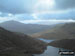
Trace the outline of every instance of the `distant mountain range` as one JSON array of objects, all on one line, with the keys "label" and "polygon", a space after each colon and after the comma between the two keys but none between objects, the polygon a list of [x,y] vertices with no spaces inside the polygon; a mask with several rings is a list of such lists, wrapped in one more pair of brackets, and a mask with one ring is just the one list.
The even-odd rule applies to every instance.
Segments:
[{"label": "distant mountain range", "polygon": [[35,37],[37,37],[49,39],[64,39],[71,38],[75,38],[75,23],[67,23],[65,24],[60,24],[59,26],[59,24],[54,27],[51,29],[49,29],[45,31],[33,34],[32,36]]},{"label": "distant mountain range", "polygon": [[14,32],[18,32],[26,34],[31,34],[43,31],[52,27],[54,26],[44,25],[32,24],[27,24],[21,23],[17,21],[11,20],[12,21],[8,21],[1,23],[0,22],[0,26],[10,31]]},{"label": "distant mountain range", "polygon": [[32,56],[32,54],[38,54],[43,53],[46,48],[46,43],[43,42],[43,41],[35,39],[27,35],[21,34],[16,34],[12,32],[6,30],[0,27],[0,56]]}]

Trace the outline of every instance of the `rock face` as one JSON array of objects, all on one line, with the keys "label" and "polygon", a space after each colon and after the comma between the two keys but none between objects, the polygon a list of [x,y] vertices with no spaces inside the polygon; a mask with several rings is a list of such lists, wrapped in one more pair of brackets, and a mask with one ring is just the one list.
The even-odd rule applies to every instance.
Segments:
[{"label": "rock face", "polygon": [[53,46],[59,48],[69,49],[75,51],[75,39],[64,39],[60,40],[57,40],[50,43],[48,44],[51,46]]},{"label": "rock face", "polygon": [[0,27],[0,56],[7,56],[5,55],[14,56],[31,56],[33,54],[38,54],[43,53],[46,48],[46,43],[42,42],[43,41],[38,40],[26,35],[22,34],[21,35],[19,34],[14,33],[6,30]]}]

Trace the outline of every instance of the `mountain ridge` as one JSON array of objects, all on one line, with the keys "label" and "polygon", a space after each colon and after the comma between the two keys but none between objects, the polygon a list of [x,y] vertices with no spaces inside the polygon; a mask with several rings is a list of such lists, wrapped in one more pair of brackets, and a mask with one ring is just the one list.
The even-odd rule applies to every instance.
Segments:
[{"label": "mountain ridge", "polygon": [[75,23],[66,23],[61,25],[59,25],[61,26],[57,25],[51,29],[44,31],[40,33],[36,33],[33,35],[32,36],[37,38],[38,37],[49,39],[61,39],[70,38],[74,38],[75,36]]},{"label": "mountain ridge", "polygon": [[18,32],[26,34],[33,34],[34,33],[43,31],[52,27],[54,26],[44,25],[32,24],[25,24],[17,21],[11,20],[13,21],[8,21],[1,23],[0,22],[0,26],[10,31],[14,32]]}]

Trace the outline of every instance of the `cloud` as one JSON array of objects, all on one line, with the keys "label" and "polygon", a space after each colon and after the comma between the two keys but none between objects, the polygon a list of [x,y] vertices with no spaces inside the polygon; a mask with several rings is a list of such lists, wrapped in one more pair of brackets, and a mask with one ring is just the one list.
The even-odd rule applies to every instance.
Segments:
[{"label": "cloud", "polygon": [[[66,22],[75,22],[75,20],[72,19],[67,19],[66,21],[65,19],[58,19],[58,20],[57,19],[52,19],[50,18],[50,19],[34,19],[35,16],[32,19],[27,19],[27,17],[30,17],[31,18],[32,15],[26,17],[26,19],[24,18],[22,19],[22,16],[25,16],[25,14],[24,15],[20,15],[20,16],[19,15],[11,15],[11,14],[8,14],[9,16],[6,16],[6,17],[0,17],[0,23],[5,21],[9,21],[9,20],[16,20],[16,21],[19,21],[26,24],[43,24],[43,25],[51,25],[51,24],[66,23]],[[29,14],[28,15],[29,15]],[[18,17],[19,16],[19,17]]]},{"label": "cloud", "polygon": [[8,17],[0,17],[0,23],[6,21],[12,20],[12,18]]},{"label": "cloud", "polygon": [[[18,14],[14,16],[17,17],[18,20],[31,20],[36,18],[32,15],[34,14],[28,14],[24,13],[26,14]],[[36,17],[37,17],[37,16],[36,15]]]},{"label": "cloud", "polygon": [[53,19],[55,20],[29,20],[19,21],[26,24],[38,24],[49,25],[61,23],[64,23],[75,22],[75,20],[70,19],[68,20],[57,20]]},{"label": "cloud", "polygon": [[15,16],[11,14],[7,14],[3,16],[0,16],[0,23],[5,21],[14,20],[18,21],[19,19]]},{"label": "cloud", "polygon": [[[32,14],[24,13],[26,14],[16,14],[16,15],[9,13],[0,13],[0,18],[3,18],[1,19],[6,18],[8,19],[6,20],[10,19],[19,21],[24,20],[30,20],[35,19],[33,15],[32,17]],[[2,21],[3,21],[3,20],[2,19]],[[4,19],[4,21],[5,21],[5,20]]]},{"label": "cloud", "polygon": [[4,17],[13,16],[13,14],[9,13],[4,13],[0,12],[0,17]]},{"label": "cloud", "polygon": [[15,14],[28,13],[32,12],[33,10],[33,6],[35,5],[36,1],[34,0],[0,0],[0,10],[1,12],[5,12]]},{"label": "cloud", "polygon": [[[40,9],[38,8],[35,9],[34,7],[38,7],[34,5],[39,4],[39,6],[42,6],[38,3],[40,3],[40,0],[36,1],[38,0],[0,0],[0,11],[6,13],[18,14],[25,13],[30,13],[34,12],[37,13],[34,11]],[[59,10],[66,9],[70,9],[75,8],[75,0],[52,0],[55,1],[54,11],[55,10]],[[52,10],[48,10],[45,12],[50,11]],[[42,7],[40,8],[43,10],[44,10]],[[45,8],[47,7],[46,5]],[[46,0],[44,0],[44,1],[45,1]],[[49,1],[50,0],[48,0],[48,1]],[[48,5],[48,4],[47,3],[47,5]],[[44,6],[44,5],[43,4],[43,6]],[[49,9],[50,9],[50,8],[49,7]]]},{"label": "cloud", "polygon": [[38,14],[33,13],[33,14],[30,15],[36,20],[38,19]]},{"label": "cloud", "polygon": [[67,20],[71,18],[71,19],[75,20],[75,9],[73,10],[67,10],[61,11],[63,10],[59,11],[55,11],[46,13],[47,12],[40,13],[37,15],[38,19],[52,19],[63,20]]},{"label": "cloud", "polygon": [[75,8],[75,0],[55,0],[56,4],[56,9],[61,9],[59,10],[66,9],[71,9]]},{"label": "cloud", "polygon": [[[46,13],[48,12],[39,13],[35,13],[27,14],[29,13],[19,14],[14,14],[16,15],[9,13],[0,13],[0,17],[3,18],[7,18],[7,20],[10,19],[19,21],[26,20],[67,20],[71,19],[75,20],[75,9],[74,11],[68,10],[64,10],[66,11],[61,11],[57,12],[59,11],[50,12]],[[3,21],[2,19],[1,21]],[[4,19],[4,21],[5,21],[5,20]]]}]

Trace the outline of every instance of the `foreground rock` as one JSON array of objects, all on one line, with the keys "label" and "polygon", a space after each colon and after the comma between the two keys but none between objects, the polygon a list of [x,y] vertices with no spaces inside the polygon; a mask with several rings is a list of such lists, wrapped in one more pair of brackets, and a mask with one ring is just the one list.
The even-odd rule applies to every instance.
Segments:
[{"label": "foreground rock", "polygon": [[67,49],[74,50],[75,52],[75,39],[63,39],[61,40],[57,40],[50,43],[49,44],[50,46],[54,46],[54,47]]},{"label": "foreground rock", "polygon": [[32,56],[32,54],[38,54],[43,53],[46,48],[46,43],[42,42],[43,41],[38,40],[26,35],[23,34],[19,35],[21,34],[16,34],[12,32],[6,30],[0,27],[0,56],[8,56],[6,55],[13,56]]}]

